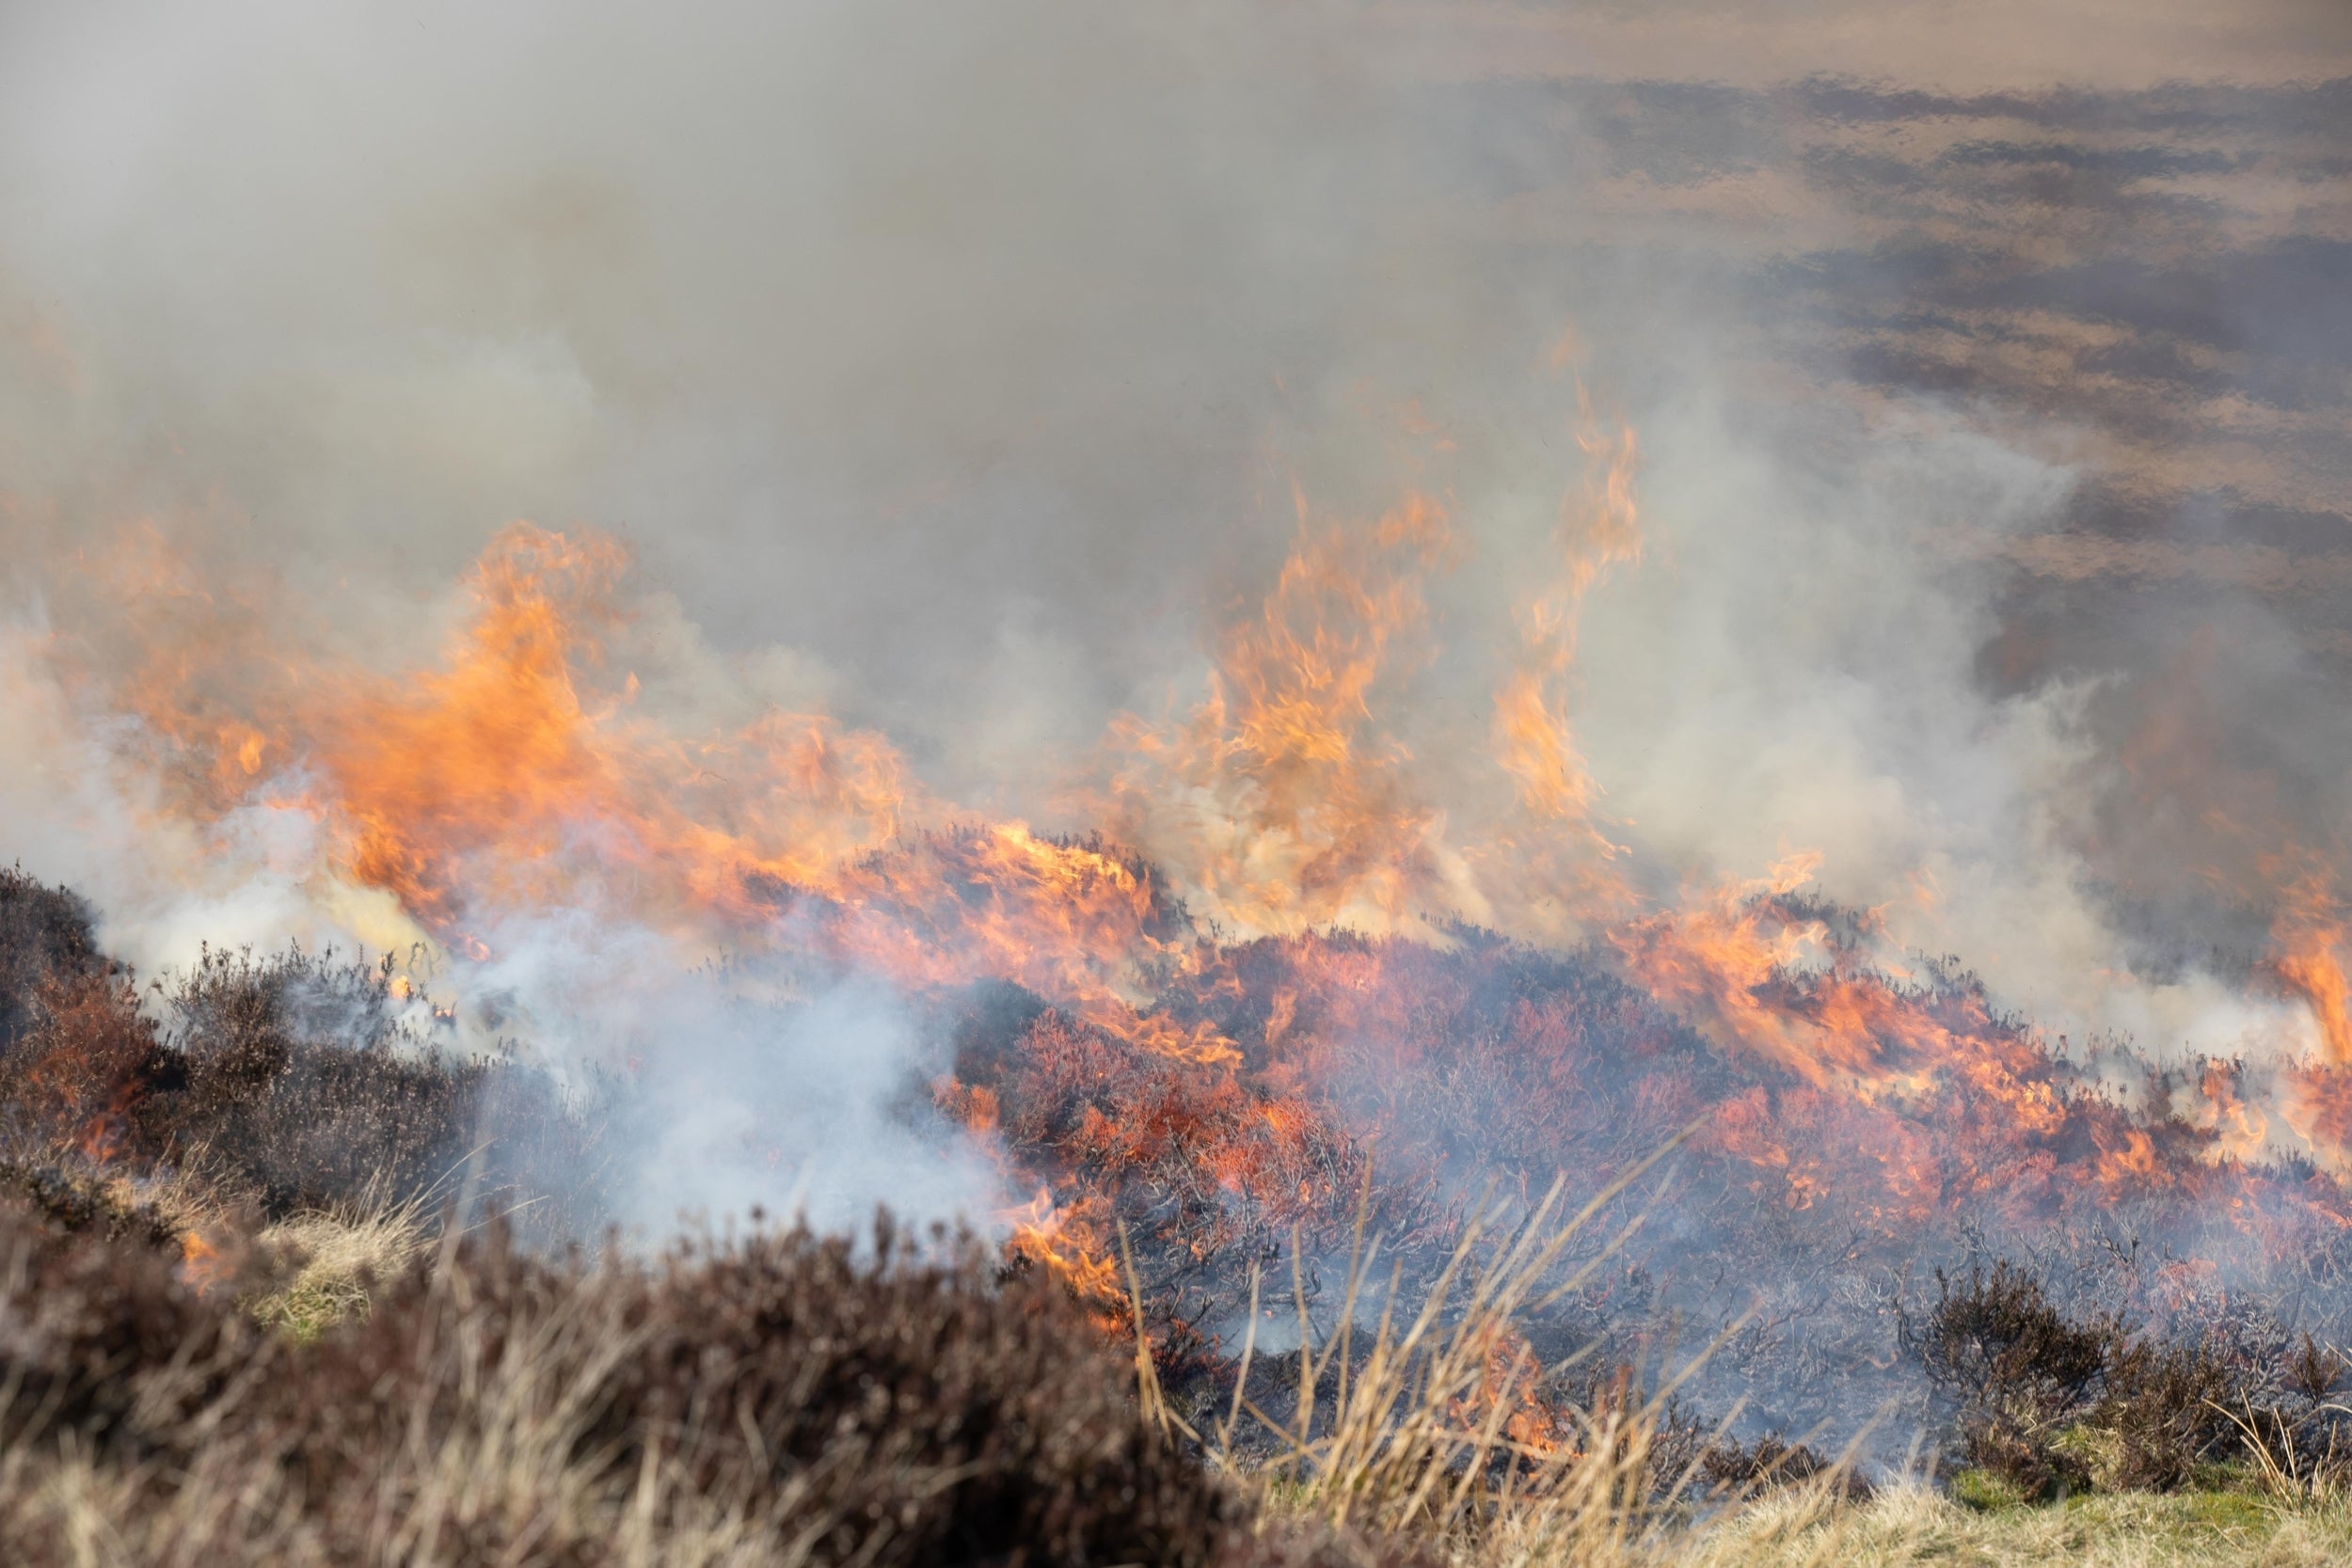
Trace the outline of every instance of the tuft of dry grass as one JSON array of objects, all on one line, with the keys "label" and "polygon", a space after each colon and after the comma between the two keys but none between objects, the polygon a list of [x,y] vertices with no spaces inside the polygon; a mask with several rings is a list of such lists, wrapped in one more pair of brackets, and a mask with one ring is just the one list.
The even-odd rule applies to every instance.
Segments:
[{"label": "tuft of dry grass", "polygon": [[307,1341],[336,1323],[366,1313],[377,1286],[402,1277],[431,1247],[435,1231],[420,1197],[405,1200],[305,1212],[268,1226],[251,1240],[254,1249],[262,1255],[267,1284],[242,1295],[243,1306],[259,1320]]},{"label": "tuft of dry grass", "polygon": [[[1703,1521],[1758,1493],[1772,1497],[1771,1539],[1821,1547],[1818,1525],[1866,1492],[1847,1462],[1826,1463],[1805,1447],[1767,1440],[1750,1449],[1692,1429],[1674,1411],[1675,1386],[1708,1352],[1654,1387],[1642,1388],[1634,1369],[1538,1364],[1518,1323],[1576,1289],[1616,1249],[1613,1242],[1573,1269],[1562,1265],[1579,1233],[1647,1167],[1639,1165],[1574,1215],[1562,1215],[1559,1184],[1512,1224],[1474,1218],[1437,1279],[1406,1301],[1393,1267],[1385,1284],[1374,1273],[1380,1249],[1358,1226],[1334,1323],[1318,1339],[1302,1277],[1292,1281],[1301,1339],[1290,1408],[1271,1412],[1249,1377],[1258,1308],[1223,1418],[1206,1433],[1182,1426],[1213,1464],[1250,1489],[1263,1528],[1303,1518],[1338,1538],[1399,1540],[1469,1568],[1665,1568],[1709,1547]],[[1144,1308],[1134,1302],[1141,1402],[1148,1417],[1181,1426],[1157,1388],[1140,1338]]]}]

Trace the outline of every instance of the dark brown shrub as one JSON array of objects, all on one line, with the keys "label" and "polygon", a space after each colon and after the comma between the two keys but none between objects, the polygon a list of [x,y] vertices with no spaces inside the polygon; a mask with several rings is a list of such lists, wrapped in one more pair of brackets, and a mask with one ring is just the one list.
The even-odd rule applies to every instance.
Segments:
[{"label": "dark brown shrub", "polygon": [[1922,1332],[1911,1335],[1913,1346],[1931,1379],[1975,1409],[2026,1407],[2056,1419],[2086,1405],[2105,1368],[2117,1326],[2110,1319],[2081,1325],[2068,1318],[2049,1301],[2040,1278],[2003,1259],[1989,1271],[1976,1264],[1960,1283],[1937,1270],[1938,1298]]},{"label": "dark brown shrub", "polygon": [[183,1450],[199,1415],[219,1416],[237,1406],[237,1389],[269,1382],[283,1354],[279,1347],[220,1299],[201,1297],[177,1278],[177,1255],[53,1230],[22,1206],[0,1204],[0,1255],[10,1266],[0,1274],[0,1383],[11,1395],[0,1407],[0,1446],[17,1449],[68,1440],[84,1451],[104,1451],[125,1461],[159,1451]]},{"label": "dark brown shrub", "polygon": [[395,1200],[428,1192],[462,1161],[474,1139],[479,1088],[489,1069],[483,1063],[450,1060],[402,1033],[388,971],[293,951],[264,959],[210,951],[162,991],[168,1051],[137,1103],[133,1120],[141,1149],[154,1159],[196,1159],[252,1193],[271,1215],[351,1201],[369,1192]]},{"label": "dark brown shrub", "polygon": [[2052,1446],[2062,1427],[2090,1410],[2122,1329],[2111,1317],[2079,1324],[2055,1307],[2037,1276],[2003,1259],[1989,1269],[1974,1264],[1963,1281],[1937,1270],[1938,1299],[1919,1330],[1904,1324],[1903,1336],[1931,1382],[1957,1402],[1962,1456],[1967,1463],[1993,1471],[2033,1497],[2089,1481],[2089,1471],[2079,1461]]},{"label": "dark brown shrub", "polygon": [[0,1050],[5,1050],[34,1023],[36,998],[46,985],[104,972],[107,965],[95,944],[87,905],[67,888],[45,886],[14,866],[0,870]]},{"label": "dark brown shrub", "polygon": [[2281,1366],[2280,1386],[2293,1396],[2314,1402],[2327,1400],[2344,1381],[2347,1369],[2345,1357],[2337,1349],[2320,1346],[2308,1331],[2291,1347]]},{"label": "dark brown shrub", "polygon": [[2243,1379],[2209,1345],[2200,1342],[2168,1346],[2137,1341],[2116,1347],[2105,1374],[2106,1394],[2090,1416],[2091,1426],[2115,1434],[2118,1452],[2108,1484],[2125,1489],[2170,1492],[2187,1483],[2197,1464],[2219,1446],[2239,1436],[2239,1430],[2225,1412],[2225,1403],[2238,1395]]},{"label": "dark brown shrub", "polygon": [[2055,1307],[2035,1275],[2004,1261],[1957,1283],[1939,1275],[1940,1298],[1922,1329],[1905,1334],[1929,1373],[1956,1402],[1962,1458],[2004,1478],[2030,1497],[2091,1484],[2109,1489],[2171,1491],[2190,1483],[2201,1462],[2257,1450],[2284,1475],[2310,1475],[2344,1449],[2339,1409],[2328,1397],[2344,1374],[2343,1360],[2304,1335],[2298,1346],[2257,1315],[2211,1317],[2200,1329],[2161,1339],[2134,1330],[2114,1313],[2075,1321]]},{"label": "dark brown shrub", "polygon": [[[1339,1560],[1323,1547],[1249,1543],[1237,1499],[1137,1420],[1127,1370],[1055,1290],[999,1286],[974,1249],[926,1262],[885,1227],[866,1252],[798,1230],[678,1249],[654,1263],[534,1259],[496,1231],[469,1238],[381,1291],[372,1315],[299,1347],[260,1332],[215,1296],[198,1297],[155,1254],[49,1232],[18,1212],[0,1217],[0,1244],[28,1260],[0,1300],[0,1383],[16,1389],[0,1438],[19,1465],[95,1464],[118,1539],[186,1544],[200,1516],[207,1561],[602,1564],[622,1560],[625,1528],[683,1538],[723,1525],[773,1549],[750,1560],[905,1564],[984,1561],[1208,1564],[1231,1549],[1302,1565]],[[27,1562],[66,1560],[59,1523],[0,1465],[0,1516]]]}]

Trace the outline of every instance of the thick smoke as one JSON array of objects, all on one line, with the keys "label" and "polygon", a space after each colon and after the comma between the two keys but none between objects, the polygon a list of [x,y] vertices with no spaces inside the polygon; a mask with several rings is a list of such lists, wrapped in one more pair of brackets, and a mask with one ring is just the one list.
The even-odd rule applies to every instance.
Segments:
[{"label": "thick smoke", "polygon": [[[1486,718],[1531,584],[1556,574],[1560,500],[1588,481],[1576,389],[1639,434],[1642,560],[1612,563],[1583,602],[1569,707],[1608,832],[1659,897],[1816,850],[1824,893],[1884,910],[1901,943],[1959,956],[2056,1031],[2128,1033],[2154,1053],[2307,1050],[2303,1010],[2256,974],[2278,853],[2335,851],[2352,749],[2312,693],[2352,643],[2296,587],[2315,548],[2263,534],[2341,522],[2346,342],[2293,328],[2352,241],[2340,115],[2345,39],[2333,8],[2287,5],[2226,28],[2139,6],[2122,56],[2094,5],[2053,26],[2099,47],[2010,62],[1920,46],[1899,6],[1811,55],[1821,19],[1263,7],[1115,8],[1022,0],[1002,6],[576,7],[14,10],[0,24],[0,511],[10,546],[0,673],[0,832],[30,870],[88,890],[117,947],[147,968],[186,962],[199,942],[398,944],[421,934],[388,896],[316,878],[312,824],[268,796],[202,831],[163,809],[153,750],[92,694],[130,665],[97,605],[133,579],[191,617],[243,606],[295,645],[384,671],[427,665],[463,610],[448,586],[511,519],[619,533],[648,584],[628,636],[636,702],[682,735],[814,706],[887,734],[949,806],[1083,830],[1104,726],[1193,703],[1216,632],[1263,592],[1294,534],[1293,485],[1318,515],[1372,516],[1411,486],[1442,496],[1456,543],[1431,581],[1433,650],[1381,719],[1413,758],[1406,775],[1459,836],[1486,791]],[[939,1154],[890,1109],[933,1065],[896,1001],[855,979],[784,1026],[678,974],[680,954],[594,903],[508,926],[476,983],[548,1049],[597,1065],[659,1056],[642,1213],[802,1199],[831,1219],[883,1197],[930,1214],[1002,1204],[978,1151]],[[2150,724],[2199,692],[2267,794],[2176,744],[2152,768]],[[2201,684],[2173,678],[2190,624],[2216,628]],[[2213,829],[2214,812],[2265,815],[2251,839]],[[2172,437],[2226,406],[2228,438]]]}]

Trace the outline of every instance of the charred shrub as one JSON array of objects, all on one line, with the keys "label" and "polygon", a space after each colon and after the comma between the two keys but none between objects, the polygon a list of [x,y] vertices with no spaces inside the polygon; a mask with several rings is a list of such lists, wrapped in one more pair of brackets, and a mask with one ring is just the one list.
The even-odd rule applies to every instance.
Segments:
[{"label": "charred shrub", "polygon": [[452,1060],[410,1037],[402,1025],[388,965],[370,968],[296,951],[262,959],[211,950],[162,992],[168,1049],[133,1119],[143,1150],[158,1158],[199,1162],[252,1192],[271,1214],[347,1202],[373,1189],[395,1199],[428,1191],[464,1158],[473,1133],[486,1064]]},{"label": "charred shrub", "polygon": [[2289,1338],[2259,1379],[2239,1378],[2217,1401],[2231,1437],[2240,1444],[2260,1471],[2276,1481],[2324,1492],[2340,1492],[2352,1479],[2352,1412],[2337,1395],[2352,1368],[2342,1352],[2320,1344],[2308,1332]]},{"label": "charred shrub", "polygon": [[[2116,1346],[2105,1375],[2106,1390],[2090,1423],[2096,1430],[2112,1434],[2110,1467],[2097,1478],[2104,1485],[2131,1490],[2172,1491],[2187,1483],[2198,1462],[2236,1435],[2225,1402],[2240,1392],[2240,1375],[2207,1342],[2164,1345],[2135,1341]],[[2259,1403],[2266,1408],[2274,1402],[2265,1397]]]},{"label": "charred shrub", "polygon": [[2309,1447],[2342,1364],[2306,1338],[2298,1351],[2271,1356],[2212,1329],[2165,1340],[2134,1331],[2119,1314],[2073,1319],[2053,1305],[2038,1276],[2004,1260],[1957,1281],[1938,1273],[1939,1298],[1921,1329],[1905,1328],[1906,1338],[1930,1377],[1957,1405],[1961,1456],[2034,1499],[2074,1487],[2170,1492],[2191,1482],[2199,1463],[2254,1447],[2294,1456]]},{"label": "charred shrub", "polygon": [[1824,1481],[1850,1502],[1866,1502],[1874,1493],[1868,1481],[1849,1467],[1838,1466],[1806,1443],[1790,1441],[1779,1433],[1766,1433],[1748,1445],[1727,1437],[1709,1442],[1699,1457],[1697,1478],[1706,1491],[1728,1498],[1754,1499],[1779,1488]]},{"label": "charred shrub", "polygon": [[2088,1413],[2099,1390],[2122,1325],[2111,1318],[2079,1324],[2056,1308],[2038,1277],[2004,1259],[1988,1270],[1979,1263],[1961,1280],[1937,1270],[1938,1299],[1918,1331],[1905,1326],[1905,1337],[1931,1381],[1956,1402],[1963,1458],[2007,1480],[2029,1497],[2044,1497],[2061,1485],[2081,1485],[2090,1479],[2087,1468],[2053,1443],[2063,1426]]},{"label": "charred shrub", "polygon": [[1963,1282],[1937,1270],[1938,1300],[1913,1345],[1932,1380],[1956,1392],[1970,1408],[2025,1407],[2061,1417],[2085,1405],[2104,1370],[2116,1325],[2110,1321],[2079,1325],[2052,1305],[2039,1277],[2003,1259],[1988,1270],[1976,1264]]},{"label": "charred shrub", "polygon": [[6,1050],[34,1024],[37,997],[51,984],[74,981],[104,971],[107,965],[96,947],[88,907],[69,889],[46,887],[16,867],[0,868],[0,1050]]},{"label": "charred shrub", "polygon": [[267,1219],[308,1210],[431,1196],[465,1164],[482,1191],[526,1190],[544,1227],[595,1223],[601,1125],[543,1075],[513,1063],[457,1058],[412,1031],[389,960],[373,967],[292,950],[266,958],[206,950],[193,968],[150,987],[147,1006],[128,975],[96,953],[79,900],[11,872],[0,874],[0,1155],[13,1163],[0,1178],[71,1228],[102,1222],[88,1204],[103,1172],[197,1171],[229,1202],[257,1205]]}]

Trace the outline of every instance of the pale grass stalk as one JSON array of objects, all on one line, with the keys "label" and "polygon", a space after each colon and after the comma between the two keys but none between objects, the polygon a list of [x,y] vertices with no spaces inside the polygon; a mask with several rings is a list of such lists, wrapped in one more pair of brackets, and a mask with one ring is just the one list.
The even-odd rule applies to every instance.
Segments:
[{"label": "pale grass stalk", "polygon": [[[1435,1544],[1467,1563],[1606,1568],[1665,1562],[1699,1539],[1678,1497],[1689,1477],[1661,1475],[1657,1445],[1670,1397],[1722,1340],[1646,1396],[1636,1395],[1629,1374],[1590,1410],[1565,1410],[1577,1429],[1562,1443],[1530,1443],[1512,1433],[1510,1422],[1539,1381],[1566,1369],[1537,1367],[1515,1325],[1580,1288],[1634,1230],[1638,1217],[1581,1267],[1559,1278],[1563,1254],[1596,1216],[1678,1143],[1679,1137],[1611,1184],[1576,1213],[1563,1218],[1561,1183],[1499,1236],[1492,1214],[1479,1212],[1409,1311],[1401,1307],[1402,1267],[1391,1264],[1376,1321],[1358,1338],[1358,1321],[1381,1244],[1366,1241],[1360,1207],[1335,1327],[1317,1343],[1296,1243],[1293,1244],[1293,1291],[1302,1331],[1295,1412],[1287,1421],[1271,1416],[1246,1394],[1247,1370],[1254,1357],[1259,1280],[1253,1273],[1250,1326],[1232,1402],[1208,1451],[1210,1460],[1255,1483],[1270,1514],[1298,1514],[1343,1531],[1406,1534]],[[1812,1499],[1804,1513],[1785,1513],[1788,1533],[1808,1533],[1836,1509],[1836,1475],[1798,1493]],[[1246,1412],[1281,1449],[1253,1473],[1239,1457],[1234,1433]],[[1167,1406],[1138,1343],[1139,1394],[1148,1416]],[[1141,1300],[1129,1267],[1139,1333]]]},{"label": "pale grass stalk", "polygon": [[[2296,1507],[2328,1507],[2342,1505],[2347,1500],[2342,1464],[2336,1452],[2335,1429],[2330,1429],[2328,1455],[2307,1465],[2291,1441],[2282,1460],[2272,1452],[2270,1444],[2265,1440],[2249,1396],[2241,1395],[2242,1413],[2209,1399],[2204,1402],[2230,1420],[2244,1436],[2246,1449],[2254,1457],[2265,1491],[2277,1502]],[[2312,1413],[2352,1415],[2352,1408],[2328,1402]]]},{"label": "pale grass stalk", "polygon": [[1921,1482],[1885,1486],[1867,1503],[1814,1514],[1802,1496],[1776,1495],[1690,1534],[1677,1554],[1660,1560],[1668,1568],[1909,1568],[1936,1563],[1979,1568],[2336,1568],[2352,1560],[2352,1509],[2342,1503],[2291,1509],[2240,1495],[2082,1495],[2064,1506],[2006,1508],[1982,1512],[1957,1504]]},{"label": "pale grass stalk", "polygon": [[278,1288],[248,1303],[249,1309],[262,1321],[304,1337],[367,1309],[370,1285],[391,1280],[424,1254],[430,1239],[424,1198],[415,1197],[399,1203],[367,1202],[294,1215],[261,1231],[254,1242],[265,1253],[292,1266],[292,1275]]}]

